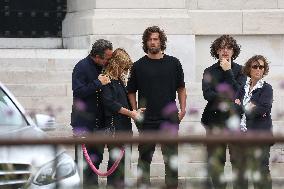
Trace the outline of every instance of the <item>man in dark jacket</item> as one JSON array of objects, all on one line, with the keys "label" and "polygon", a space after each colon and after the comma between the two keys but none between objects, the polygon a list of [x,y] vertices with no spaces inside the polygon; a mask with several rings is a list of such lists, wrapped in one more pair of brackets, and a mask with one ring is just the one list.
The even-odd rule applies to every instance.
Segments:
[{"label": "man in dark jacket", "polygon": [[[215,40],[212,44],[210,53],[213,58],[218,59],[218,62],[209,67],[204,70],[202,82],[202,88],[204,99],[208,102],[204,110],[201,120],[202,123],[206,129],[207,135],[214,133],[214,130],[217,130],[231,127],[230,119],[235,113],[233,107],[233,101],[235,94],[245,82],[246,78],[242,73],[242,66],[232,61],[237,58],[240,52],[240,47],[234,38],[228,35],[223,35]],[[211,177],[214,188],[222,189],[226,189],[226,183],[220,183],[220,177],[223,173],[226,159],[226,145],[215,147],[217,146],[207,145],[208,161],[208,176],[209,174],[208,184],[210,184],[210,177]]]},{"label": "man in dark jacket", "polygon": [[[73,102],[71,118],[71,124],[73,128],[74,134],[77,135],[81,132],[94,132],[99,131],[104,128],[104,121],[103,108],[100,95],[102,86],[110,83],[110,79],[106,76],[101,73],[103,68],[107,63],[107,61],[111,58],[113,49],[112,43],[108,41],[103,39],[99,39],[93,44],[92,49],[89,55],[85,58],[79,61],[75,66],[73,70],[72,77]],[[87,149],[91,157],[95,157],[94,159],[94,163],[98,168],[103,158],[103,152],[104,146],[88,147],[87,145]],[[84,174],[83,185],[85,186],[90,184],[94,185],[98,184],[98,178],[96,174],[92,172],[91,168],[88,165],[85,171],[84,169]]]}]

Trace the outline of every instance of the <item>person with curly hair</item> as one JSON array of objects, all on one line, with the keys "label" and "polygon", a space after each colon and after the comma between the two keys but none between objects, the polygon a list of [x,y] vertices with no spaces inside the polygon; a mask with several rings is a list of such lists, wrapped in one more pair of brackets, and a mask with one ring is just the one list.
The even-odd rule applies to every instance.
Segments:
[{"label": "person with curly hair", "polygon": [[[254,55],[245,64],[243,70],[244,74],[249,78],[239,91],[237,93],[235,101],[241,120],[240,129],[244,134],[250,131],[261,131],[272,136],[272,125],[271,112],[273,100],[273,87],[262,78],[269,73],[269,67],[267,59],[261,55]],[[234,183],[234,189],[248,189],[248,176],[246,173],[248,169],[254,174],[259,174],[259,179],[252,177],[252,183],[254,184],[254,188],[261,189],[272,189],[272,182],[269,168],[270,144],[264,144],[260,145],[247,147],[234,145],[233,151],[235,159],[234,161],[237,162],[238,168],[237,176]]]},{"label": "person with curly hair", "polygon": [[[232,36],[228,35],[222,35],[215,40],[211,45],[210,50],[211,56],[219,61],[204,70],[202,82],[203,97],[207,102],[207,104],[202,115],[201,122],[205,128],[207,135],[214,134],[214,130],[230,129],[231,127],[230,117],[237,114],[232,107],[234,107],[234,97],[236,93],[246,81],[246,78],[242,72],[242,66],[234,62],[234,61],[239,55],[241,49],[240,46]],[[220,177],[223,173],[226,159],[226,151],[227,145],[220,145],[216,146],[212,145],[207,145],[208,171],[208,180],[207,184],[209,188],[213,184],[214,188],[222,189],[226,189],[226,183],[220,181]]]},{"label": "person with curly hair", "polygon": [[[179,124],[185,115],[186,99],[186,93],[183,70],[180,61],[175,57],[165,54],[167,38],[164,31],[157,26],[150,26],[144,32],[142,38],[143,49],[146,55],[136,61],[131,69],[127,87],[129,99],[132,107],[135,111],[137,108],[136,93],[138,90],[138,107],[146,108],[142,123],[136,125],[140,134],[146,132],[169,131],[175,135],[178,133]],[[138,179],[138,183],[149,185],[150,183],[150,166],[155,148],[156,144],[139,144],[138,147],[139,154],[138,163],[138,172],[142,173]],[[175,145],[161,145],[161,148],[165,163],[165,182],[167,188],[177,188],[178,184],[178,168],[172,168],[170,164],[171,160],[177,157],[178,153],[178,145],[174,144]],[[176,94],[177,92],[180,107],[179,111],[176,104]]]},{"label": "person with curly hair", "polygon": [[[133,63],[130,57],[126,51],[121,48],[117,48],[113,53],[111,58],[108,64],[105,68],[104,73],[107,77],[109,77],[111,82],[108,84],[103,86],[101,96],[104,109],[105,123],[105,134],[108,136],[114,136],[116,133],[121,132],[128,135],[132,135],[132,129],[131,118],[136,121],[139,115],[136,110],[132,110],[128,100],[126,88],[126,82],[128,71],[131,67]],[[122,188],[124,187],[124,174],[125,158],[123,158],[115,171],[111,175],[107,177],[107,184],[110,186]],[[116,157],[112,157],[112,155],[115,150],[119,150],[122,146],[116,145],[107,145],[108,149],[110,153],[108,165],[108,170],[114,164]]]}]

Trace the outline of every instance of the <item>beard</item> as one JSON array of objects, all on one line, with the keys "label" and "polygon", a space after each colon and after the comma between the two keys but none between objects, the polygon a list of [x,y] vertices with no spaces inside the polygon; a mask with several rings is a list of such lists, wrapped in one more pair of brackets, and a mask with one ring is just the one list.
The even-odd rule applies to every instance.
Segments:
[{"label": "beard", "polygon": [[158,48],[153,47],[151,48],[149,48],[148,51],[149,53],[154,54],[158,54],[161,50],[161,48],[157,47]]}]

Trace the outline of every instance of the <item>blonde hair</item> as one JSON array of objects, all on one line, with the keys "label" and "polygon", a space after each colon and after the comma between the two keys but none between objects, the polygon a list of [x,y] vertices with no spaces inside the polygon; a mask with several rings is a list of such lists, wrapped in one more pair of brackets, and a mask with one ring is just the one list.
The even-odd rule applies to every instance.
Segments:
[{"label": "blonde hair", "polygon": [[125,72],[126,72],[130,69],[133,64],[133,63],[129,55],[125,50],[121,48],[117,48],[113,53],[108,65],[106,66],[105,70],[105,74],[111,78],[109,79],[121,79],[124,83],[125,85],[126,81],[126,76]]}]

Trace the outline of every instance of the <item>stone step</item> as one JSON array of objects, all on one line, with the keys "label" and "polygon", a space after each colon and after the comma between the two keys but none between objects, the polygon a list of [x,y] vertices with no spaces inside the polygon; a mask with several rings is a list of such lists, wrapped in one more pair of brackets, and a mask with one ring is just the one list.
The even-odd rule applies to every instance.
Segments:
[{"label": "stone step", "polygon": [[0,57],[4,59],[6,58],[9,59],[20,59],[18,58],[27,59],[31,59],[29,58],[36,59],[75,59],[80,59],[88,54],[88,49],[38,49],[34,48],[36,49],[0,49]]},{"label": "stone step", "polygon": [[[136,9],[134,8],[147,9],[151,8],[154,9],[171,9],[186,8],[187,6],[191,9],[204,10],[229,10],[260,9],[275,9],[284,8],[284,4],[280,1],[274,0],[270,2],[263,0],[254,1],[252,0],[236,0],[233,2],[229,2],[225,0],[219,0],[217,4],[215,1],[209,0],[191,0],[186,2],[183,0],[176,0],[175,2],[167,0],[158,0],[154,2],[150,0],[142,0],[138,2],[129,0],[121,0],[120,2],[108,0],[98,0],[95,2],[83,0],[73,0],[68,3],[68,12],[71,12],[87,10],[98,8],[96,9]],[[148,5],[151,4],[151,6]]]},{"label": "stone step", "polygon": [[[177,0],[173,2],[174,1],[166,0],[157,0],[154,2],[150,0],[142,0],[138,1],[126,0],[117,1],[107,0],[103,0],[89,1],[83,0],[84,3],[82,3],[82,0],[73,0],[69,2],[67,11],[70,12],[80,11],[94,9],[127,9],[125,8],[130,9],[136,8],[143,9],[159,9],[157,8],[166,9],[174,9],[185,8],[186,4],[187,3],[183,0]],[[151,4],[151,6],[148,5]]]},{"label": "stone step", "polygon": [[67,95],[67,90],[68,86],[66,84],[60,83],[58,84],[40,84],[42,85],[34,84],[23,85],[21,84],[10,84],[6,85],[13,94],[17,97],[53,97],[55,96],[59,98],[62,97],[66,97]]},{"label": "stone step", "polygon": [[277,9],[282,8],[284,7],[279,4],[278,4],[277,0],[269,1],[270,2],[263,0],[254,1],[252,0],[237,0],[230,2],[232,1],[221,0],[216,3],[216,1],[208,0],[198,0],[198,2],[197,9],[202,10],[240,10],[253,9],[251,10],[258,9]]},{"label": "stone step", "polygon": [[72,81],[72,71],[2,71],[1,69],[0,74],[0,81],[6,84],[20,84],[24,85],[37,84],[50,84],[67,83],[71,83]]},{"label": "stone step", "polygon": [[62,48],[62,38],[0,38],[0,49],[2,48],[7,49],[11,48],[16,49],[28,49],[32,48],[32,49],[36,48],[45,49],[58,49]]},{"label": "stone step", "polygon": [[[79,61],[79,57],[74,57],[58,58],[54,57],[38,58],[34,57],[26,58],[21,57],[17,58],[0,58],[0,64],[4,67],[2,67],[1,71],[7,71],[11,72],[24,71],[28,72],[35,71],[41,72],[47,71],[45,72],[52,71],[56,71],[60,72],[65,71],[72,71],[75,64]],[[65,54],[63,50],[62,55]],[[16,50],[15,53],[19,53]],[[1,54],[1,49],[0,52]]]}]

